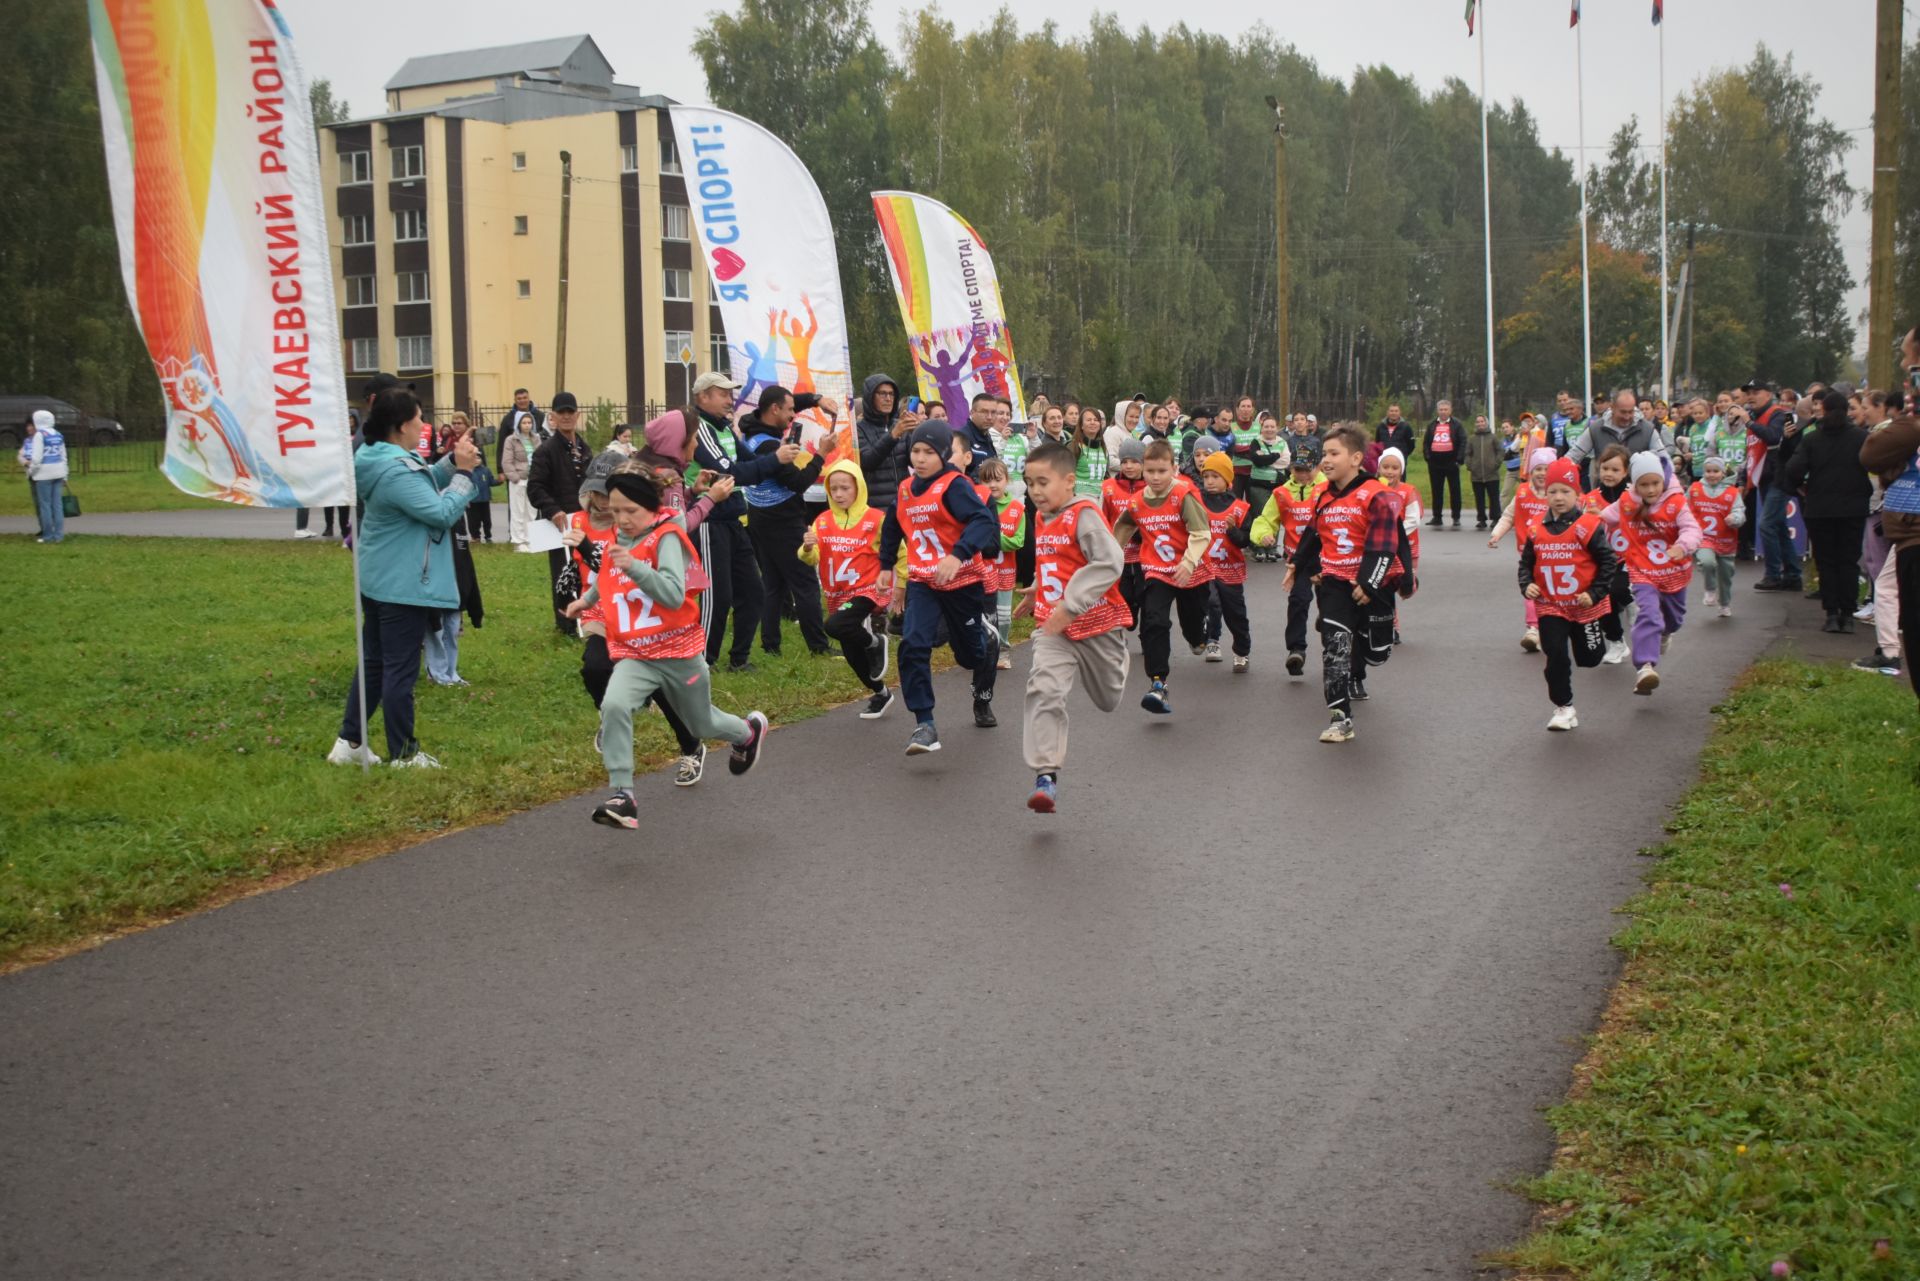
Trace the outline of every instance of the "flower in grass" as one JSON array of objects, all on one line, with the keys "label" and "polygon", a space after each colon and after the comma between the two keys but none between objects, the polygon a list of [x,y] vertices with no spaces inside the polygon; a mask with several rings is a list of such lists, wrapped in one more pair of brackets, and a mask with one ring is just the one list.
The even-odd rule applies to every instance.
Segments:
[{"label": "flower in grass", "polygon": [[1772,1276],[1782,1278],[1790,1276],[1792,1271],[1791,1263],[1784,1258],[1774,1260],[1770,1270]]},{"label": "flower in grass", "polygon": [[1790,883],[1783,882],[1778,885],[1778,889],[1781,895],[1788,899],[1793,899],[1793,889]]},{"label": "flower in grass", "polygon": [[1744,1156],[1748,1150],[1747,1145],[1743,1143],[1737,1144],[1735,1149],[1736,1155],[1740,1155]]},{"label": "flower in grass", "polygon": [[1886,1260],[1891,1259],[1892,1255],[1890,1240],[1885,1238],[1881,1238],[1874,1241],[1872,1249],[1873,1258],[1877,1260]]}]

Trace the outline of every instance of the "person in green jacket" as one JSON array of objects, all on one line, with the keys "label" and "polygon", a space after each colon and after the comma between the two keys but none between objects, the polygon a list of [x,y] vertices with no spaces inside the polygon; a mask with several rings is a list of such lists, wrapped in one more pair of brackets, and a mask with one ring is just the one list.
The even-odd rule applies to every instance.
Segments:
[{"label": "person in green jacket", "polygon": [[[392,766],[438,769],[439,762],[420,748],[415,736],[414,695],[425,637],[444,612],[461,609],[451,530],[462,520],[475,491],[472,475],[481,458],[470,434],[461,436],[448,455],[430,466],[417,453],[426,426],[418,399],[408,390],[395,387],[376,396],[362,429],[363,445],[354,456],[356,492],[363,511],[356,542],[362,612],[361,675],[350,684],[339,734],[326,760],[340,765],[381,763],[366,741],[365,728],[374,711],[384,708],[386,739]],[[364,716],[361,704],[362,683],[368,692]]]},{"label": "person in green jacket", "polygon": [[1504,456],[1502,444],[1485,415],[1477,415],[1466,442],[1465,463],[1472,486],[1476,515],[1476,529],[1485,529],[1502,512],[1501,489],[1504,467]]},{"label": "person in green jacket", "polygon": [[1086,405],[1082,410],[1079,426],[1073,431],[1071,443],[1076,459],[1075,495],[1099,499],[1109,470],[1109,459],[1104,441],[1105,421],[1100,410]]}]

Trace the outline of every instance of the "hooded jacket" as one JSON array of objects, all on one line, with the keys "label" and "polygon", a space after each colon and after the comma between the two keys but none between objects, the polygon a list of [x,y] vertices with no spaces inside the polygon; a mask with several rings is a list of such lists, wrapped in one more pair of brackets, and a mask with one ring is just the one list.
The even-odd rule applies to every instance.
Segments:
[{"label": "hooded jacket", "polygon": [[[943,503],[950,515],[963,526],[962,537],[948,550],[963,566],[977,556],[995,554],[999,547],[1001,535],[997,515],[980,499],[971,483],[954,483],[945,488]],[[904,554],[904,532],[895,514],[893,505],[887,505],[881,540],[882,563],[895,564]],[[912,476],[909,492],[916,496],[922,495],[940,476],[959,471],[949,462],[931,477]],[[928,430],[925,425],[915,431],[915,435]]]},{"label": "hooded jacket", "polygon": [[1803,514],[1807,519],[1864,518],[1868,513],[1873,486],[1860,456],[1869,436],[1868,430],[1843,420],[1836,422],[1823,420],[1813,431],[1803,431],[1801,441],[1784,468],[1785,487],[1790,491],[1804,489]]},{"label": "hooded jacket", "polygon": [[[862,415],[855,426],[856,445],[862,470],[871,488],[873,505],[891,509],[896,499],[898,486],[908,473],[908,439],[904,436],[896,438],[892,433],[900,414],[899,384],[889,375],[877,372],[864,380],[862,396]],[[873,394],[882,386],[894,388],[894,408],[884,415],[873,407]]]},{"label": "hooded jacket", "polygon": [[[827,484],[828,508],[814,522],[830,522],[837,528],[845,530],[855,526],[870,509],[868,488],[860,468],[852,459],[842,459],[827,466],[820,477],[824,485],[837,473],[851,476],[856,488],[856,497],[850,505],[842,508],[833,502],[831,485]],[[817,544],[801,546],[798,555],[803,564],[816,568],[819,562],[819,549]],[[906,570],[906,550],[903,539],[892,567],[898,581],[903,581]],[[881,531],[876,528],[874,546],[877,555],[881,544]]]},{"label": "hooded jacket", "polygon": [[690,493],[685,482],[681,459],[688,433],[687,414],[682,410],[671,410],[647,422],[642,433],[647,444],[636,452],[635,458],[652,469],[665,504],[682,515],[688,534],[694,533],[713,511],[714,502],[705,494],[689,504]]},{"label": "hooded jacket", "polygon": [[451,528],[462,518],[474,492],[469,480],[455,471],[451,458],[432,465],[389,441],[377,441],[361,447],[354,456],[356,490],[364,511],[356,533],[362,594],[375,601],[448,610],[461,608],[461,595],[455,573]]},{"label": "hooded jacket", "polygon": [[1504,467],[1502,443],[1489,425],[1475,427],[1466,438],[1464,460],[1472,481],[1479,484],[1492,484],[1500,480]]}]

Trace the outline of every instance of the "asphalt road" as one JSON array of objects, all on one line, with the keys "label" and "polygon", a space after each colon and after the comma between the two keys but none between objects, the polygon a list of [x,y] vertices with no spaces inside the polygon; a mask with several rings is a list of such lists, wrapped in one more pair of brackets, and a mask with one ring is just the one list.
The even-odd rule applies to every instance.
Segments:
[{"label": "asphalt road", "polygon": [[942,679],[947,751],[906,759],[907,716],[866,724],[849,709],[774,734],[762,768],[742,781],[715,764],[697,790],[645,778],[641,835],[591,826],[584,797],[261,896],[0,981],[0,1275],[22,1278],[1045,1278],[1458,1278],[1525,1229],[1529,1208],[1501,1184],[1545,1167],[1551,1142],[1537,1109],[1560,1098],[1617,968],[1607,941],[1708,729],[1708,709],[1789,615],[1811,627],[1815,607],[1741,592],[1737,620],[1696,618],[1675,644],[1655,698],[1632,697],[1626,666],[1577,674],[1582,729],[1550,736],[1540,661],[1521,654],[1512,553],[1466,532],[1427,535],[1426,590],[1404,610],[1407,643],[1375,677],[1354,744],[1322,747],[1319,683],[1283,676],[1278,568],[1254,568],[1255,671],[1244,678],[1178,654],[1171,719],[1079,705],[1060,815],[1028,815],[1018,724],[1019,670],[1006,676],[998,731],[972,729],[957,681]]}]

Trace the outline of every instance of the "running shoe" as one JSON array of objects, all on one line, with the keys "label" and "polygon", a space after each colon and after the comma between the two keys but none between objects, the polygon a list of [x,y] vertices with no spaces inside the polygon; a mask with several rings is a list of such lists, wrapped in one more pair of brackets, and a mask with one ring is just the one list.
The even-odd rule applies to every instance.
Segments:
[{"label": "running shoe", "polygon": [[1857,670],[1895,676],[1901,675],[1901,663],[1898,656],[1889,656],[1877,647],[1867,657],[1853,661],[1850,665]]},{"label": "running shoe", "polygon": [[1603,658],[1604,663],[1610,665],[1618,665],[1625,662],[1629,655],[1629,647],[1623,638],[1622,640],[1608,642],[1606,652]]},{"label": "running shoe", "polygon": [[1220,645],[1216,642],[1206,644],[1204,651],[1204,661],[1208,663],[1221,663],[1224,659]]},{"label": "running shoe", "polygon": [[1037,777],[1034,789],[1027,802],[1027,807],[1037,813],[1052,814],[1056,811],[1057,787],[1055,779],[1044,774]]},{"label": "running shoe", "polygon": [[874,720],[883,716],[894,700],[894,694],[891,688],[883,688],[872,693],[865,707],[859,714],[861,719]]},{"label": "running shoe", "polygon": [[708,750],[705,743],[701,743],[696,753],[678,758],[674,783],[677,787],[692,787],[701,781]]},{"label": "running shoe", "polygon": [[1350,695],[1351,701],[1370,701],[1370,695],[1363,679],[1356,678],[1351,681]]},{"label": "running shoe", "polygon": [[1201,656],[1205,653],[1206,647],[1204,644],[1190,644],[1190,652],[1196,657]]},{"label": "running shoe", "polygon": [[973,714],[976,727],[981,728],[995,728],[999,724],[993,711],[991,701],[976,697],[973,701]]},{"label": "running shoe", "polygon": [[727,758],[727,769],[734,774],[744,774],[760,761],[760,749],[767,744],[767,714],[763,712],[747,712],[747,742],[733,744],[733,751]]},{"label": "running shoe", "polygon": [[422,750],[416,750],[414,754],[403,759],[396,759],[390,762],[391,767],[398,768],[408,768],[437,769],[441,768],[441,763],[434,757]]},{"label": "running shoe", "polygon": [[637,806],[633,798],[624,791],[617,791],[592,812],[592,821],[601,825],[634,831],[639,825]]},{"label": "running shoe", "polygon": [[1868,600],[1859,609],[1855,611],[1853,617],[1860,621],[1873,621],[1875,617],[1875,604],[1872,600]]},{"label": "running shoe", "polygon": [[1522,650],[1529,653],[1537,653],[1540,648],[1540,639],[1537,627],[1527,627],[1523,633],[1520,643]]},{"label": "running shoe", "polygon": [[1569,731],[1578,728],[1577,715],[1574,706],[1557,707],[1546,726],[1549,731]]},{"label": "running shoe", "polygon": [[1660,676],[1656,667],[1650,663],[1641,665],[1638,670],[1633,693],[1640,695],[1651,695],[1660,684]]},{"label": "running shoe", "polygon": [[906,750],[907,755],[916,755],[941,751],[941,744],[936,727],[932,722],[925,722],[917,725],[913,732]]},{"label": "running shoe", "polygon": [[1336,744],[1351,741],[1357,734],[1351,718],[1335,716],[1319,737],[1319,742]]},{"label": "running shoe", "polygon": [[1719,610],[1718,617],[1723,619],[1733,617],[1733,609],[1731,604],[1723,604]]},{"label": "running shoe", "polygon": [[1303,652],[1295,651],[1289,653],[1286,662],[1287,673],[1291,676],[1301,676],[1304,671],[1306,656]]},{"label": "running shoe", "polygon": [[1706,608],[1716,608],[1718,604],[1718,598],[1717,591],[1712,589],[1705,589],[1703,595],[1703,606]]},{"label": "running shoe", "polygon": [[380,758],[367,744],[353,745],[343,738],[338,738],[326,758],[328,764],[341,765],[377,765],[382,763]]},{"label": "running shoe", "polygon": [[1244,675],[1249,671],[1250,659],[1246,656],[1236,656],[1233,661],[1232,671],[1234,675]]},{"label": "running shoe", "polygon": [[1146,694],[1141,698],[1141,706],[1150,713],[1164,715],[1172,712],[1169,695],[1164,681],[1155,680]]}]

